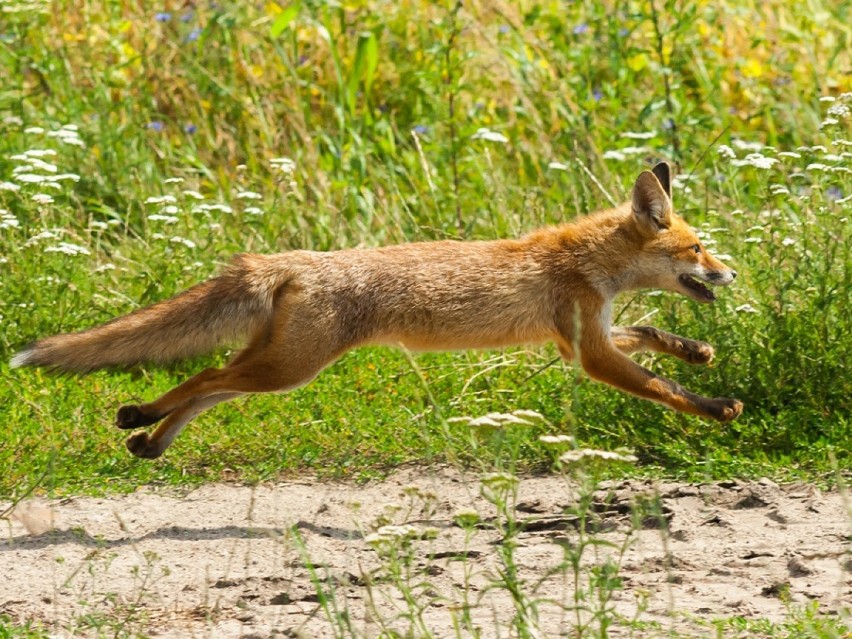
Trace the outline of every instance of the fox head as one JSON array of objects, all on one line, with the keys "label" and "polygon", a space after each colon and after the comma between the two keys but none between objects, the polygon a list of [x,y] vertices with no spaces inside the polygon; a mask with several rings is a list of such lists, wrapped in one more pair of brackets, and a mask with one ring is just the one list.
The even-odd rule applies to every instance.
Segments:
[{"label": "fox head", "polygon": [[717,285],[728,285],[736,278],[736,272],[709,253],[696,234],[683,219],[674,214],[671,196],[671,168],[664,162],[656,165],[652,170],[641,173],[634,185],[631,204],[632,212],[631,219],[642,241],[641,264],[636,265],[641,273],[639,277],[643,287],[652,287],[675,291],[701,302],[713,302],[716,295],[704,284]]}]

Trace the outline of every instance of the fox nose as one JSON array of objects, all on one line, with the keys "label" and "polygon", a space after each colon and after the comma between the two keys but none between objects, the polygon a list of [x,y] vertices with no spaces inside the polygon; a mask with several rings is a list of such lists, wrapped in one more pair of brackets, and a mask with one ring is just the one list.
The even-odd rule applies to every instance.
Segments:
[{"label": "fox nose", "polygon": [[732,279],[736,279],[737,275],[737,273],[735,270],[731,270],[731,275]]}]

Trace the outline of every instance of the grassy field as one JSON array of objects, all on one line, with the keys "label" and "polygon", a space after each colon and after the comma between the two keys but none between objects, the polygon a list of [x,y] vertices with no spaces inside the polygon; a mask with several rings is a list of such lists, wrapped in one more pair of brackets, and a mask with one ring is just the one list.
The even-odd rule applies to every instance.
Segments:
[{"label": "grassy field", "polygon": [[[0,4],[0,462],[0,499],[131,490],[141,483],[189,485],[222,478],[255,481],[306,472],[334,478],[370,478],[402,465],[450,461],[481,469],[549,470],[556,458],[539,435],[570,434],[578,447],[632,450],[639,462],[630,472],[695,480],[735,476],[834,482],[852,469],[852,324],[849,312],[852,233],[852,8],[849,3],[736,0],[445,2],[372,0],[247,3],[22,2]],[[255,396],[214,409],[193,423],[162,459],[152,462],[132,458],[112,423],[118,405],[152,398],[202,368],[227,361],[225,351],[177,366],[67,377],[7,367],[13,352],[37,337],[84,328],[171,295],[213,274],[236,252],[342,248],[445,238],[484,239],[519,235],[623,200],[638,173],[660,158],[676,164],[675,208],[701,231],[703,242],[739,271],[738,281],[711,306],[652,290],[617,300],[618,323],[647,323],[714,344],[718,360],[709,368],[693,368],[671,358],[641,357],[642,363],[704,395],[739,397],[747,406],[740,420],[725,426],[678,414],[591,381],[549,347],[424,355],[374,348],[351,352],[309,386],[285,396]],[[842,637],[842,622],[804,611],[779,624],[730,619],[707,636]],[[455,418],[533,410],[544,416],[532,424],[476,429]],[[0,637],[47,637],[39,627],[10,626],[0,614]]]},{"label": "grassy field", "polygon": [[[849,5],[817,0],[804,8],[745,0],[559,4],[541,1],[471,5],[370,0],[346,3],[200,3],[193,8],[109,2],[5,4],[0,37],[0,209],[0,376],[0,496],[17,495],[33,486],[52,494],[129,489],[142,482],[192,483],[228,476],[252,481],[305,470],[336,477],[363,477],[403,464],[454,460],[494,468],[510,449],[522,468],[546,470],[551,462],[537,438],[544,432],[571,434],[581,446],[634,449],[643,472],[698,478],[737,475],[827,479],[852,465],[849,289],[852,162]],[[724,426],[677,414],[592,382],[548,348],[412,356],[383,348],[352,352],[312,384],[287,396],[252,397],[218,408],[193,423],[163,459],[152,464],[130,457],[111,421],[119,404],[151,398],[208,364],[225,362],[226,352],[167,370],[151,367],[72,378],[7,367],[14,350],[42,335],[83,328],[164,298],[212,274],[235,252],[381,245],[414,240],[514,236],[624,199],[637,173],[663,157],[677,164],[676,207],[741,274],[712,307],[653,290],[618,300],[619,323],[645,322],[715,344],[719,359],[709,370],[649,356],[641,361],[703,395],[740,397],[747,407],[741,420]],[[448,419],[516,409],[538,410],[550,424],[476,433]]]}]

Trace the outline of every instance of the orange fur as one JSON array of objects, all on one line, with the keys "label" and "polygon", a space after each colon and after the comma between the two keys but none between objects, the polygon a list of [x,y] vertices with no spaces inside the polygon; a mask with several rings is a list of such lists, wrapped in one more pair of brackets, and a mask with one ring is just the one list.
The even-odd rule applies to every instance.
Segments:
[{"label": "orange fur", "polygon": [[627,355],[642,349],[671,354],[693,363],[706,363],[713,357],[713,347],[648,327],[610,327],[612,299],[622,291],[649,287],[673,290],[708,303],[714,295],[698,281],[726,286],[736,274],[706,251],[691,228],[672,212],[669,165],[661,164],[637,178],[631,201],[559,227],[541,229],[521,239],[483,242],[446,241],[331,252],[294,251],[277,255],[239,255],[224,273],[173,298],[79,333],[58,335],[37,341],[14,357],[12,366],[40,366],[78,372],[145,361],[165,362],[208,351],[224,341],[244,336],[248,343],[225,368],[205,370],[149,404],[123,406],[116,417],[119,428],[135,428],[164,420],[152,434],[140,433],[127,440],[128,448],[139,457],[157,458],[192,417],[218,403],[247,393],[285,391],[305,384],[346,351],[364,344],[400,345],[415,350],[489,348],[524,343],[556,342],[564,358],[578,358],[591,377],[680,411],[725,421],[736,418],[743,408],[739,400],[700,397],[636,364]]}]

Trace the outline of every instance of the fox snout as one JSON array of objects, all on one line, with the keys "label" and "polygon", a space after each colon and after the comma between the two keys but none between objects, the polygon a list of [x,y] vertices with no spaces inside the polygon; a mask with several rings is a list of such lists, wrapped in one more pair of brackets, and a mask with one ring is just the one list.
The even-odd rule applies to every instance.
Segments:
[{"label": "fox snout", "polygon": [[734,270],[726,267],[725,270],[719,271],[718,270],[710,271],[707,275],[709,281],[714,284],[719,285],[730,285],[737,276],[737,272]]},{"label": "fox snout", "polygon": [[681,274],[678,278],[678,282],[683,292],[697,301],[706,302],[712,302],[716,300],[716,296],[704,283],[714,286],[726,286],[732,283],[737,275],[736,271],[717,261],[719,268],[709,268],[701,264],[689,272]]}]

